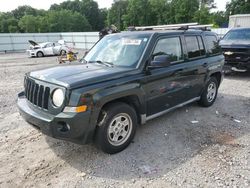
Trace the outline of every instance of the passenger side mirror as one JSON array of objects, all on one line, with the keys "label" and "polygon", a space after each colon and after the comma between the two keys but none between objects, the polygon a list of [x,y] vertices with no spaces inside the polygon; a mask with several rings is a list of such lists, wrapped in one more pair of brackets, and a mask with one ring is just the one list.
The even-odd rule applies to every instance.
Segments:
[{"label": "passenger side mirror", "polygon": [[154,58],[150,63],[149,68],[158,68],[167,67],[171,65],[171,57],[168,55],[157,55],[159,56],[155,56]]}]

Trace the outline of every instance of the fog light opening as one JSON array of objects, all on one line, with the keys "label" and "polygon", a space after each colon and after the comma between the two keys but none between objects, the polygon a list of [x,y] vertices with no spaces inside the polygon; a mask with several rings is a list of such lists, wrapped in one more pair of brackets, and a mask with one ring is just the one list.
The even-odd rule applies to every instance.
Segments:
[{"label": "fog light opening", "polygon": [[58,123],[60,126],[58,129],[60,132],[65,133],[69,131],[70,129],[70,125],[65,122],[58,122]]}]

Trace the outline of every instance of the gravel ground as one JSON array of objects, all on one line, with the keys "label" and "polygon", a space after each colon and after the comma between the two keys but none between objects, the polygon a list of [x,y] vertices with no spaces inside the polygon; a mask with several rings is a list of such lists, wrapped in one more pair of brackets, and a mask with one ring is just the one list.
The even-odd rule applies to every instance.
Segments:
[{"label": "gravel ground", "polygon": [[[111,187],[229,187],[250,187],[250,181],[250,73],[236,74],[225,78],[221,86],[216,104],[209,108],[201,108],[195,103],[182,108],[153,120],[138,128],[137,133],[132,144],[123,152],[113,155],[104,154],[92,145],[81,146],[47,137],[30,126],[20,117],[16,105],[16,97],[18,92],[22,90],[24,73],[30,71],[56,65],[56,57],[39,58],[27,58],[25,54],[0,54],[0,187]],[[190,121],[197,121],[195,124]]]}]

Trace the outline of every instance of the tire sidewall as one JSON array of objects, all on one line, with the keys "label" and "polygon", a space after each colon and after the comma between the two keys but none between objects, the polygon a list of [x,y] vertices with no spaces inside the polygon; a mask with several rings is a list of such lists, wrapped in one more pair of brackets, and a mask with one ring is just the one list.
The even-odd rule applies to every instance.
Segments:
[{"label": "tire sidewall", "polygon": [[60,53],[60,55],[66,55],[67,52],[65,50],[61,50]]},{"label": "tire sidewall", "polygon": [[[108,108],[105,112],[106,114],[104,118],[98,126],[95,140],[100,149],[101,149],[105,152],[111,154],[117,153],[125,149],[131,142],[134,137],[136,131],[137,123],[137,118],[136,113],[134,109],[128,105],[122,103],[118,103],[115,105],[113,105]],[[129,137],[126,142],[119,146],[115,146],[110,143],[108,137],[108,129],[111,122],[116,115],[121,113],[125,113],[130,116],[132,123],[131,132]]]},{"label": "tire sidewall", "polygon": [[[213,104],[215,101],[217,97],[218,91],[218,82],[216,78],[212,77],[211,77],[207,83],[205,88],[201,97],[201,101],[200,101],[203,106],[208,107],[212,105],[213,105]],[[212,82],[215,83],[216,87],[216,93],[214,98],[210,103],[207,98],[208,91],[208,87]]]},{"label": "tire sidewall", "polygon": [[[38,52],[37,53],[37,57],[39,57],[39,58],[44,56],[44,54],[40,51]],[[42,55],[39,55],[40,54]]]}]

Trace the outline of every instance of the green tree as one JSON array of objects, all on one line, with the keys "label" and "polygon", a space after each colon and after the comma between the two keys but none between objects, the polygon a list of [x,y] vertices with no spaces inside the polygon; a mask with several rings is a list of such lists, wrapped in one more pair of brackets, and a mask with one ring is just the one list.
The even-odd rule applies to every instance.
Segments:
[{"label": "green tree", "polygon": [[77,32],[90,31],[91,29],[91,27],[88,21],[85,17],[78,13],[67,10],[62,10],[58,11],[49,11],[45,19],[47,20],[48,28],[48,32]]},{"label": "green tree", "polygon": [[151,21],[153,25],[164,24],[172,23],[174,22],[172,13],[171,4],[169,1],[163,0],[150,0],[151,14]]},{"label": "green tree", "polygon": [[229,21],[228,17],[225,12],[221,11],[218,11],[211,14],[211,19],[213,24],[218,27],[227,27],[228,23],[228,19]]},{"label": "green tree", "polygon": [[226,13],[227,15],[244,14],[249,14],[250,12],[250,0],[231,0],[231,2],[227,4],[226,9]]},{"label": "green tree", "polygon": [[125,26],[123,20],[123,16],[126,14],[128,5],[128,1],[118,1],[114,3],[113,3],[111,8],[108,10],[107,19],[107,25],[109,25],[113,24],[117,26],[119,30],[121,30],[125,29]]},{"label": "green tree", "polygon": [[74,12],[77,12],[86,17],[89,23],[95,31],[96,30],[100,30],[104,25],[105,19],[102,19],[101,11],[99,10],[97,2],[96,2],[93,0],[75,0],[73,1],[67,1],[63,2],[59,5],[57,5],[55,4],[50,7],[50,10],[57,10],[55,11],[62,10],[70,10]]},{"label": "green tree", "polygon": [[24,16],[27,15],[31,15],[36,16],[40,13],[37,12],[40,12],[36,9],[31,7],[32,6],[28,6],[24,5],[26,6],[20,6],[14,10],[12,12],[13,16],[17,19],[19,20],[20,19]]},{"label": "green tree", "polygon": [[17,32],[19,31],[18,24],[18,20],[14,18],[12,14],[10,13],[1,13],[0,16],[0,32],[2,33]]},{"label": "green tree", "polygon": [[194,14],[198,9],[199,11],[199,0],[175,0],[171,2],[174,16],[175,23],[186,23],[194,21],[193,20]]},{"label": "green tree", "polygon": [[135,26],[139,25],[140,26],[147,25],[151,25],[151,20],[150,15],[151,17],[151,12],[149,0],[128,0],[128,5],[127,12],[128,13],[123,16],[125,26]]},{"label": "green tree", "polygon": [[209,9],[208,7],[202,6],[200,9],[195,12],[193,20],[196,22],[198,22],[200,24],[210,24],[212,22],[210,14]]},{"label": "green tree", "polygon": [[26,15],[22,17],[18,23],[19,26],[22,31],[28,33],[34,33],[39,31],[39,25],[37,17],[30,15]]}]

